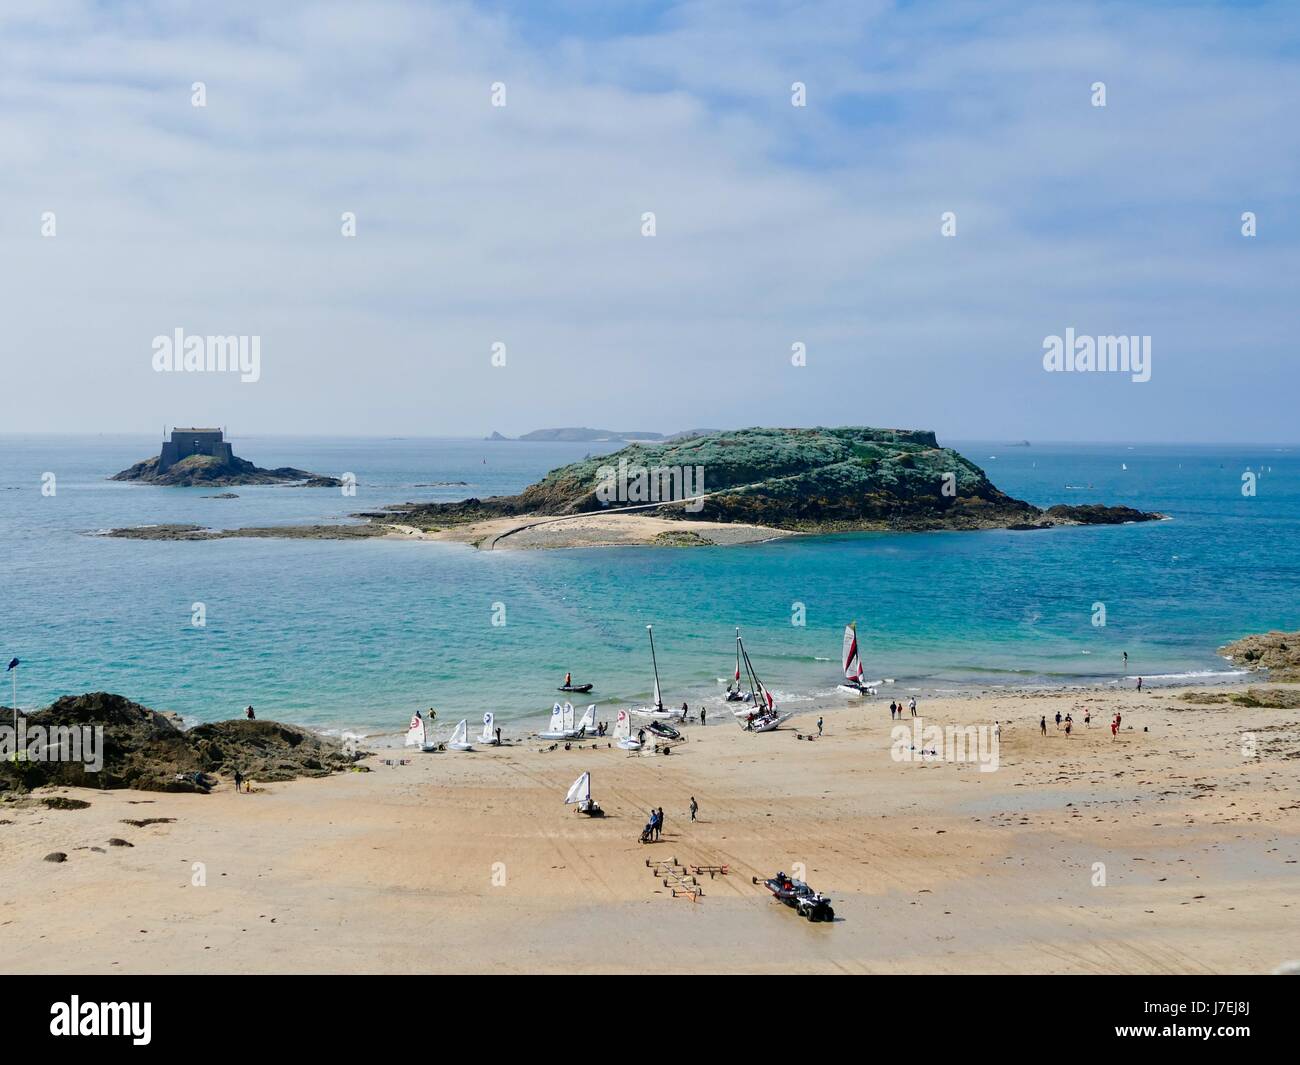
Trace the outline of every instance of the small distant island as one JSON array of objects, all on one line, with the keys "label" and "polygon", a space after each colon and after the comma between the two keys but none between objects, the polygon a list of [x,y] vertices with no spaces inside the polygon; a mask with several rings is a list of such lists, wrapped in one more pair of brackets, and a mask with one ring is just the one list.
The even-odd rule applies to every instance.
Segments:
[{"label": "small distant island", "polygon": [[291,467],[264,469],[234,455],[231,444],[224,439],[224,430],[217,428],[173,428],[169,439],[163,442],[159,455],[143,460],[112,476],[112,480],[182,487],[223,487],[251,485],[295,484],[306,487],[339,487],[342,482],[338,479]]}]

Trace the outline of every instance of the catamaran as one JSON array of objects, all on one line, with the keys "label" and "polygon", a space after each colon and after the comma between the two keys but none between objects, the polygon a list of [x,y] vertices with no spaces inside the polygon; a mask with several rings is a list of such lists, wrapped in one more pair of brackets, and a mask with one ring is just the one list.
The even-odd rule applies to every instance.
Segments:
[{"label": "catamaran", "polygon": [[448,749],[458,751],[472,751],[473,747],[468,740],[467,731],[467,719],[462,719],[455,728],[446,744]]},{"label": "catamaran", "polygon": [[435,752],[438,748],[438,744],[434,742],[428,729],[426,720],[418,710],[411,719],[405,739],[405,746],[418,746],[421,751],[426,753]]},{"label": "catamaran", "polygon": [[864,681],[864,672],[860,656],[856,630],[856,621],[845,627],[842,649],[842,666],[844,679],[838,686],[839,691],[861,696],[876,694],[876,688]]},{"label": "catamaran", "polygon": [[764,732],[774,730],[791,716],[777,711],[774,697],[761,682],[743,645],[743,639],[737,634],[738,652],[747,674],[753,706],[744,711],[745,720],[741,724],[744,729],[755,732]]},{"label": "catamaran", "polygon": [[483,732],[479,738],[479,742],[485,745],[497,746],[499,742],[495,733],[494,716],[493,712],[485,712],[483,716],[484,727]]},{"label": "catamaran", "polygon": [[646,707],[634,708],[631,712],[640,716],[665,720],[683,716],[680,712],[666,709],[663,704],[657,667],[657,659],[654,645],[652,625],[647,623],[654,674],[653,707]]},{"label": "catamaran", "polygon": [[[728,685],[725,698],[729,702],[748,702],[751,698],[751,694],[742,691],[741,678],[741,661],[739,637],[741,636],[737,627],[736,632],[737,641],[736,654],[736,661],[733,679]],[[748,715],[748,710],[735,712],[741,716]]]},{"label": "catamaran", "polygon": [[614,730],[615,745],[622,750],[631,751],[639,751],[642,745],[639,740],[631,735],[631,724],[630,715],[627,710],[619,710]]},{"label": "catamaran", "polygon": [[571,703],[567,703],[563,706],[557,702],[553,707],[550,722],[547,728],[537,734],[539,738],[551,740],[566,740],[575,738],[578,734],[578,730],[574,727],[573,718],[574,711]]},{"label": "catamaran", "polygon": [[583,773],[571,786],[566,795],[565,804],[577,804],[577,812],[592,816],[603,816],[603,811],[591,797],[591,776],[589,771]]}]

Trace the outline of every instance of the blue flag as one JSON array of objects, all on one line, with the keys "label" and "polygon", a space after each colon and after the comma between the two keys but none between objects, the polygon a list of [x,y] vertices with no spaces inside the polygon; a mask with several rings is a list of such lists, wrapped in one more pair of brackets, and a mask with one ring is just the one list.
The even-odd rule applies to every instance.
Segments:
[{"label": "blue flag", "polygon": [[20,660],[15,656],[9,663],[6,670],[7,671],[13,670],[15,668],[20,665]]}]

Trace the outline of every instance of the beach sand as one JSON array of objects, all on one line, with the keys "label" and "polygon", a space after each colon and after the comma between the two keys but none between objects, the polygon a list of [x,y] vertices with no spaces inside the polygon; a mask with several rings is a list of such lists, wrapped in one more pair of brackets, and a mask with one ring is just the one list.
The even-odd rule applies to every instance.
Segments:
[{"label": "beach sand", "polygon": [[533,549],[662,544],[685,546],[731,545],[760,542],[796,535],[788,531],[750,524],[676,520],[647,513],[612,513],[586,514],[560,518],[538,515],[498,518],[451,527],[435,532],[424,531],[414,526],[397,523],[383,523],[391,532],[388,538],[405,539],[445,540],[473,544],[484,549]]},{"label": "beach sand", "polygon": [[[381,753],[410,763],[310,780],[263,785],[247,796],[225,786],[208,796],[56,789],[92,804],[86,810],[47,809],[37,801],[0,804],[0,924],[9,972],[818,972],[1143,973],[1265,972],[1300,955],[1300,722],[1296,711],[1187,705],[1173,691],[989,695],[922,702],[925,724],[1002,724],[999,769],[982,773],[974,763],[902,762],[891,758],[888,688],[867,704],[827,703],[824,738],[796,740],[815,725],[816,707],[773,734],[748,735],[720,715],[667,756],[637,756],[606,748],[545,751],[538,740],[460,754]],[[750,881],[798,863],[813,886],[833,897],[837,921],[810,925]],[[701,878],[702,899],[674,898],[645,864],[647,858],[729,866],[729,875]],[[561,805],[567,786],[586,768],[607,818],[590,820]],[[666,839],[649,847],[636,841],[652,805],[666,808]],[[1069,740],[1051,721],[1057,709],[1075,716]],[[1116,708],[1124,714],[1118,739],[1106,727]],[[1259,757],[1242,756],[1245,735],[1253,734]],[[688,823],[690,796],[700,801],[700,823]],[[55,850],[69,855],[61,865],[41,860]],[[142,828],[122,821],[173,817]],[[1082,727],[1084,706],[1095,709],[1092,728]]]}]

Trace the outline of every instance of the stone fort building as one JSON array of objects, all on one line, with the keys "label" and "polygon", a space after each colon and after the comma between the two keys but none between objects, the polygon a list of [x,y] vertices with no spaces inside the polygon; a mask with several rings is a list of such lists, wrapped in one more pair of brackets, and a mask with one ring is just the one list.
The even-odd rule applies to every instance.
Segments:
[{"label": "stone fort building", "polygon": [[158,472],[162,472],[190,455],[214,456],[227,465],[234,458],[231,444],[225,441],[223,430],[218,428],[173,428],[170,439],[163,442],[158,464]]}]

